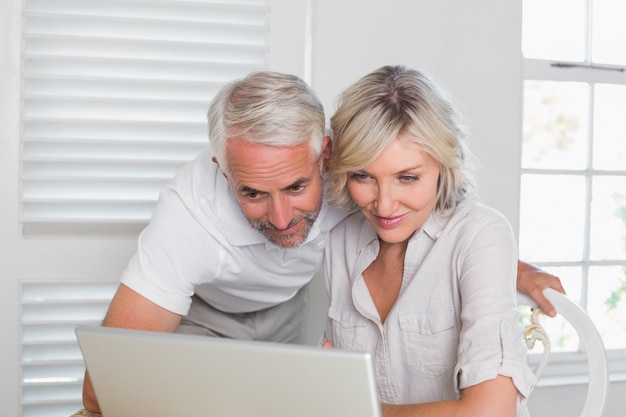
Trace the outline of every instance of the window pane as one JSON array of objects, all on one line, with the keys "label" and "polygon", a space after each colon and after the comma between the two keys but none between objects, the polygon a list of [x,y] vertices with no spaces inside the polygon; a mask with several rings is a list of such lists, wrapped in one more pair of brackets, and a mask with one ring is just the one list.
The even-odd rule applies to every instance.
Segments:
[{"label": "window pane", "polygon": [[626,269],[622,266],[608,266],[604,267],[591,267],[589,277],[589,297],[587,309],[603,338],[606,349],[621,349],[626,348],[626,340],[624,340],[624,334],[626,334]]},{"label": "window pane", "polygon": [[601,177],[593,179],[593,187],[591,211],[590,254],[592,260],[626,260],[626,177],[611,176],[609,177]]},{"label": "window pane", "polygon": [[626,2],[623,0],[593,0],[593,29],[592,52],[592,62],[622,65],[626,64],[626,49],[624,46],[626,43],[626,25],[624,25],[624,16],[626,16]]},{"label": "window pane", "polygon": [[586,165],[588,126],[588,108],[589,86],[584,83],[540,81],[524,81],[523,147],[522,154],[522,168],[578,169],[584,169]]},{"label": "window pane", "polygon": [[[560,316],[555,318],[551,318],[540,316],[540,323],[544,328],[549,336],[550,340],[551,352],[575,352],[579,350],[579,338],[577,333],[573,327]],[[568,297],[578,304],[580,304],[580,299],[582,280],[582,271],[580,267],[543,267],[544,270],[560,278]],[[539,342],[532,351],[534,353],[541,353],[543,348]],[[521,316],[524,324],[528,323],[530,319],[529,312]]]},{"label": "window pane", "polygon": [[545,175],[523,174],[521,184],[520,231],[520,258],[536,261],[576,261],[582,259],[583,249],[585,205],[585,182],[582,176]]},{"label": "window pane", "polygon": [[526,58],[546,59],[583,62],[585,57],[586,0],[523,0],[523,9],[522,51]]},{"label": "window pane", "polygon": [[594,119],[594,139],[593,168],[599,170],[626,170],[626,85],[597,84],[595,88]]},{"label": "window pane", "polygon": [[567,296],[576,303],[580,305],[581,303],[582,277],[582,267],[542,267],[542,269],[551,274],[559,277],[564,288]]}]

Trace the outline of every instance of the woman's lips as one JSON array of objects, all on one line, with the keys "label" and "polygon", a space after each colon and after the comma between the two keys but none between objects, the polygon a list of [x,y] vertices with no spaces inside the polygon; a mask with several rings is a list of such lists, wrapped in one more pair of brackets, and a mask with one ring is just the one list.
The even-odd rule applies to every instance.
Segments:
[{"label": "woman's lips", "polygon": [[385,217],[374,216],[377,222],[381,228],[387,229],[391,229],[395,227],[399,224],[406,218],[408,214],[404,214],[402,215],[389,218]]}]

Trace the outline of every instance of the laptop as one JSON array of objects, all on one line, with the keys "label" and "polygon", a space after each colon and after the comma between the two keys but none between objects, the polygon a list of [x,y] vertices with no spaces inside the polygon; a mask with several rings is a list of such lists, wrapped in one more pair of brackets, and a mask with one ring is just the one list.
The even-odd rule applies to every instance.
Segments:
[{"label": "laptop", "polygon": [[153,332],[95,326],[77,326],[75,332],[104,417],[336,417],[380,417],[381,413],[370,354],[300,345],[213,338],[203,336]]}]

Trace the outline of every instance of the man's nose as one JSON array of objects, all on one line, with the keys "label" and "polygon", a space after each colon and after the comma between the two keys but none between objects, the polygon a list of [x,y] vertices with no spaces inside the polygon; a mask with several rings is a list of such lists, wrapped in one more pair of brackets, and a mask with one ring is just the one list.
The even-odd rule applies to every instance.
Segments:
[{"label": "man's nose", "polygon": [[288,198],[282,196],[278,196],[271,199],[270,205],[268,209],[268,215],[270,223],[275,227],[280,230],[288,228],[292,219],[292,208]]}]

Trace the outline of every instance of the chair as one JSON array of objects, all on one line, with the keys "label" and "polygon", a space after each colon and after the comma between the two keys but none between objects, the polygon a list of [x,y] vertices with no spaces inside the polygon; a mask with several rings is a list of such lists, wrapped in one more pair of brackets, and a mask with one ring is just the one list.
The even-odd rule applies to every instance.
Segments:
[{"label": "chair", "polygon": [[[587,313],[565,295],[551,288],[547,288],[543,292],[544,296],[555,306],[557,313],[570,323],[578,334],[587,357],[588,369],[588,383],[586,400],[580,417],[600,417],[605,405],[609,382],[608,377],[608,368],[604,346],[600,335]],[[533,371],[538,380],[547,364],[550,351],[550,344],[548,336],[538,321],[539,314],[543,314],[535,302],[525,295],[518,293],[518,304],[532,307],[531,323],[526,328],[526,342],[529,350],[533,348],[536,341],[542,342],[544,347],[543,354],[539,363]]]}]

